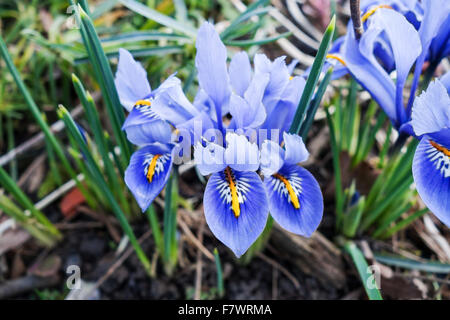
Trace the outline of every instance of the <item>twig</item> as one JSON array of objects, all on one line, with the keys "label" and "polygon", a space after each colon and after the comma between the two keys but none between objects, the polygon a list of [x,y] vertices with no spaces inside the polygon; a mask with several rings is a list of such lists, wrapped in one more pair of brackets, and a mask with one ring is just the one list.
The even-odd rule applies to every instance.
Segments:
[{"label": "twig", "polygon": [[182,219],[180,215],[178,215],[178,223],[185,234],[187,236],[188,240],[192,242],[208,259],[214,262],[214,256],[195,236],[186,224]]},{"label": "twig", "polygon": [[300,285],[296,278],[286,269],[282,266],[279,263],[263,254],[264,253],[259,252],[258,254],[257,252],[257,257],[261,258],[264,261],[268,263],[279,270],[280,271],[292,282],[296,289],[300,289]]},{"label": "twig", "polygon": [[355,34],[355,37],[358,41],[361,37],[363,32],[363,28],[361,20],[360,1],[361,0],[350,0],[350,5],[351,17]]}]

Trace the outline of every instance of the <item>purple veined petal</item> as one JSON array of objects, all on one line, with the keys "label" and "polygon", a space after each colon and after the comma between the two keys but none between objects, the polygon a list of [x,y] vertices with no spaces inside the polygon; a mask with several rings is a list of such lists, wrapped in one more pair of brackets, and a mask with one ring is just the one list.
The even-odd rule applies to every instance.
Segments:
[{"label": "purple veined petal", "polygon": [[269,210],[271,215],[278,224],[285,229],[293,233],[307,237],[310,237],[319,225],[323,214],[323,199],[320,187],[314,177],[305,169],[297,165],[285,165],[277,174],[264,178],[264,186],[266,190],[269,202]]},{"label": "purple veined petal", "polygon": [[266,177],[269,177],[274,174],[278,172],[284,164],[285,152],[283,148],[281,148],[279,144],[270,140],[266,140],[262,143],[261,150],[261,161],[260,166],[262,174]]},{"label": "purple veined petal", "polygon": [[217,144],[213,143],[209,143],[204,147],[200,141],[195,145],[194,152],[194,157],[195,163],[200,173],[205,176],[214,173],[224,170],[226,166],[224,156],[225,148]]},{"label": "purple veined petal", "polygon": [[440,78],[440,82],[444,85],[446,89],[448,94],[450,94],[450,71],[449,71]]},{"label": "purple veined petal", "polygon": [[445,131],[434,137],[427,135],[423,137],[416,150],[412,167],[413,175],[417,190],[422,200],[434,215],[438,218],[448,227],[450,227],[450,143],[450,129],[446,129]]},{"label": "purple veined petal", "polygon": [[253,78],[244,94],[244,98],[248,103],[250,107],[249,113],[251,113],[252,123],[253,123],[252,128],[260,125],[264,122],[266,114],[263,103],[262,104],[264,94],[268,84],[270,80],[270,76],[267,74],[263,74]]},{"label": "purple veined petal", "polygon": [[250,63],[249,58],[246,52],[242,51],[243,52],[236,53],[233,57],[230,63],[229,68],[229,76],[231,81],[231,85],[233,88],[236,94],[242,97],[250,84],[252,72]]},{"label": "purple veined petal", "polygon": [[226,140],[225,159],[225,163],[234,170],[239,171],[254,171],[258,170],[259,166],[259,152],[257,144],[249,142],[246,136],[229,132],[226,136]]},{"label": "purple veined petal", "polygon": [[151,88],[147,78],[147,73],[140,63],[134,60],[132,55],[127,50],[120,48],[119,51],[119,61],[117,70],[115,76],[115,84],[121,104],[129,111],[134,107],[135,102],[148,96],[151,92]]},{"label": "purple veined petal", "polygon": [[228,104],[228,101],[231,91],[228,72],[226,63],[227,59],[227,51],[219,36],[215,30],[213,25],[207,22],[203,23],[198,32],[196,43],[197,52],[195,60],[195,64],[198,71],[198,77],[200,86],[207,94],[211,98],[215,105],[217,114],[223,115],[222,108]]},{"label": "purple veined petal", "polygon": [[126,131],[127,139],[135,145],[146,145],[154,142],[167,143],[171,142],[171,133],[172,131],[170,125],[152,110],[152,102],[148,100],[140,100],[139,104],[135,105],[126,119],[123,125],[122,130]]},{"label": "purple veined petal", "polygon": [[393,54],[397,73],[396,90],[396,100],[397,120],[402,124],[408,120],[403,102],[403,90],[406,79],[412,66],[421,52],[421,43],[418,32],[415,29],[406,19],[402,14],[390,9],[381,8],[375,13],[370,21],[372,22],[370,27],[382,29],[389,39],[389,41]]},{"label": "purple veined petal", "polygon": [[306,161],[309,157],[309,153],[305,145],[301,136],[294,134],[290,134],[284,131],[283,135],[283,139],[285,144],[285,162],[288,164],[295,164]]},{"label": "purple veined petal", "polygon": [[129,165],[125,172],[125,182],[135,198],[142,211],[145,211],[162,190],[166,184],[171,172],[173,155],[172,156],[173,144],[162,144],[156,143],[144,147],[135,152],[131,157]]},{"label": "purple veined petal", "polygon": [[204,211],[207,224],[214,235],[223,243],[232,250],[237,257],[243,255],[247,250],[256,240],[264,229],[267,222],[268,214],[268,203],[265,191],[260,177],[254,172],[243,172],[235,171],[228,167],[224,170],[214,174],[209,178],[204,195]]},{"label": "purple veined petal", "polygon": [[416,134],[418,136],[429,133],[440,131],[441,129],[450,127],[450,97],[445,87],[439,80],[435,80],[428,86],[427,90],[417,97],[415,100],[412,111],[412,119],[411,123]]},{"label": "purple veined petal", "polygon": [[[345,40],[342,46],[342,56],[347,68],[354,78],[371,94],[372,98],[376,101],[388,116],[393,124],[397,126],[397,120],[395,102],[395,87],[393,82],[385,70],[380,66],[371,52],[373,52],[374,42],[380,34],[380,30],[368,29],[363,34],[359,43],[354,36],[354,32],[347,32]],[[363,49],[369,52],[369,54],[364,54],[360,51]]]},{"label": "purple veined petal", "polygon": [[[264,123],[260,128],[268,130],[268,139],[272,139],[271,136],[271,129],[275,129],[281,132],[288,131],[292,122],[298,104],[294,104],[288,101],[280,100],[274,107],[272,112],[268,114]],[[282,138],[278,136],[278,139]]]}]

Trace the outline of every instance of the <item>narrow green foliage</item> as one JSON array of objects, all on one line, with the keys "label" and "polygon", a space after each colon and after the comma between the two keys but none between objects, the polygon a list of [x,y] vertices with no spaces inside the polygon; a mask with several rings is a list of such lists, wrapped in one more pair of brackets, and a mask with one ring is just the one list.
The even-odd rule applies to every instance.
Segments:
[{"label": "narrow green foliage", "polygon": [[93,25],[92,21],[79,5],[76,11],[76,16],[80,24],[80,32],[96,77],[101,89],[115,138],[122,152],[122,162],[127,163],[131,155],[131,146],[121,128],[122,125],[125,119],[125,115],[119,99],[117,91],[115,87],[114,78],[107,58],[104,52],[97,34]]},{"label": "narrow green foliage", "polygon": [[393,266],[412,270],[416,270],[433,273],[448,274],[450,273],[450,264],[446,264],[433,261],[426,261],[422,262],[408,259],[391,255],[379,254],[374,253],[374,256],[377,261],[384,264]]},{"label": "narrow green foliage", "polygon": [[224,295],[224,286],[223,275],[220,257],[218,251],[216,247],[214,250],[214,255],[216,267],[217,277],[217,286],[218,294],[219,298],[222,298]]},{"label": "narrow green foliage", "polygon": [[328,49],[332,41],[333,36],[335,28],[336,21],[336,17],[334,16],[331,21],[326,30],[323,37],[313,64],[304,88],[302,95],[289,131],[291,133],[298,134],[305,116],[306,109],[310,102],[312,97],[321,73]]},{"label": "narrow green foliage", "polygon": [[129,223],[128,222],[124,213],[115,199],[106,182],[101,171],[93,157],[84,139],[72,118],[66,109],[60,105],[58,110],[58,114],[65,124],[69,135],[71,135],[76,142],[80,147],[82,153],[85,158],[88,169],[94,178],[110,204],[112,209],[122,228],[128,238],[144,268],[149,275],[153,277],[151,264],[141,247]]},{"label": "narrow green foliage", "polygon": [[146,215],[149,221],[155,243],[160,255],[164,255],[164,242],[160,226],[158,221],[156,212],[153,205],[150,205],[146,212]]},{"label": "narrow green foliage", "polygon": [[374,280],[375,277],[369,267],[362,253],[358,248],[353,242],[347,242],[344,247],[344,249],[351,257],[354,263],[360,277],[365,290],[369,299],[372,300],[382,300],[381,294]]},{"label": "narrow green foliage", "polygon": [[163,228],[164,248],[164,252],[163,257],[165,265],[166,274],[170,275],[172,274],[176,265],[178,252],[177,251],[176,226],[176,219],[178,203],[178,177],[177,168],[174,168],[171,176],[166,186],[165,193],[164,222]]}]

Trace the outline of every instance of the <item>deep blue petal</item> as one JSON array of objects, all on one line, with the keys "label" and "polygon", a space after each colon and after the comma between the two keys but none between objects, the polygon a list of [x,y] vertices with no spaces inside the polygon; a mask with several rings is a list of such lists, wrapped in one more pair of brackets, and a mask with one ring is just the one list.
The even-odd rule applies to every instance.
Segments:
[{"label": "deep blue petal", "polygon": [[[204,196],[204,209],[206,221],[213,234],[239,257],[244,254],[247,250],[255,241],[265,228],[268,216],[268,204],[266,194],[260,177],[254,172],[242,172],[231,170],[231,174],[233,175],[237,198],[233,198],[230,186],[230,176],[226,171],[222,171],[211,176],[207,184]],[[239,206],[239,214],[237,218],[232,207],[233,199],[237,199]]]},{"label": "deep blue petal", "polygon": [[424,136],[418,146],[414,157],[412,169],[417,191],[425,204],[444,224],[450,227],[450,157],[447,152],[450,148],[450,133],[448,128],[446,133],[440,135],[446,135],[445,139],[433,139],[429,136]]},{"label": "deep blue petal", "polygon": [[[136,145],[146,145],[154,142],[167,143],[171,141],[171,128],[169,124],[153,111],[151,105],[141,104],[137,104],[131,111],[124,123],[122,128],[126,133],[129,141]],[[148,100],[147,103],[151,103]]]},{"label": "deep blue petal", "polygon": [[152,202],[159,194],[166,184],[171,172],[173,158],[172,154],[173,146],[172,144],[164,144],[154,143],[156,144],[146,146],[135,152],[131,157],[129,165],[125,172],[125,182],[135,198],[142,211],[145,211]]},{"label": "deep blue petal", "polygon": [[[286,165],[275,175],[264,178],[264,186],[268,196],[270,213],[276,222],[285,229],[296,234],[308,237],[316,230],[322,218],[323,212],[323,199],[320,187],[314,177],[305,169],[297,165]],[[289,188],[292,190],[290,195]]]},{"label": "deep blue petal", "polygon": [[147,78],[147,74],[146,72],[140,63],[135,61],[130,53],[126,50],[121,48],[119,51],[119,61],[117,70],[115,76],[115,85],[122,105],[129,111],[134,107],[135,102],[146,97],[151,92],[151,88]]}]

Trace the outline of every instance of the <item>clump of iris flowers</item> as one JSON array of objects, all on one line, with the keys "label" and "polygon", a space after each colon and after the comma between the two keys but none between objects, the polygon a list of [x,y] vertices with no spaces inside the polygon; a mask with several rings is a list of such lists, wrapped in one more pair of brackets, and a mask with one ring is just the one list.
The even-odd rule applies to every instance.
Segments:
[{"label": "clump of iris flowers", "polygon": [[[198,73],[199,89],[193,103],[189,102],[182,92],[179,81],[173,74],[157,90],[151,91],[144,69],[126,51],[121,50],[116,82],[121,101],[130,113],[123,127],[131,141],[141,148],[133,154],[125,175],[125,182],[137,200],[142,210],[146,209],[163,188],[170,174],[175,157],[179,155],[180,140],[186,147],[186,141],[190,141],[189,148],[194,145],[194,159],[198,170],[202,175],[209,176],[204,195],[204,211],[207,224],[216,237],[227,246],[239,257],[253,244],[265,228],[269,213],[285,229],[304,236],[310,236],[319,225],[323,212],[323,199],[319,184],[309,172],[297,164],[307,159],[308,153],[301,137],[287,132],[291,124],[305,84],[304,78],[291,75],[296,62],[286,65],[284,56],[272,61],[262,54],[256,54],[253,71],[249,58],[245,52],[235,53],[228,67],[226,48],[212,25],[206,22],[199,29],[196,44],[197,52],[195,62]],[[184,148],[182,154],[190,152]]]}]

